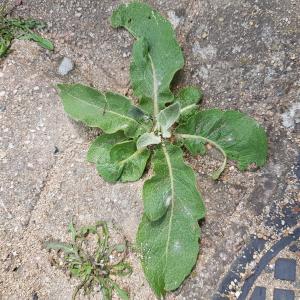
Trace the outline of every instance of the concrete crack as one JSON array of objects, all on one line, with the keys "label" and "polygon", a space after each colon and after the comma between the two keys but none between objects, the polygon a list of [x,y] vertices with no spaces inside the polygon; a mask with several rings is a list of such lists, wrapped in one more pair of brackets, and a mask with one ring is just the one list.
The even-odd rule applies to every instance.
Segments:
[{"label": "concrete crack", "polygon": [[58,160],[56,158],[54,162],[47,170],[46,175],[42,182],[40,187],[38,191],[35,194],[32,201],[31,206],[28,212],[29,214],[28,218],[27,219],[24,223],[23,225],[26,229],[28,227],[32,218],[32,214],[38,203],[47,185],[48,181],[50,181],[51,174],[56,165]]}]

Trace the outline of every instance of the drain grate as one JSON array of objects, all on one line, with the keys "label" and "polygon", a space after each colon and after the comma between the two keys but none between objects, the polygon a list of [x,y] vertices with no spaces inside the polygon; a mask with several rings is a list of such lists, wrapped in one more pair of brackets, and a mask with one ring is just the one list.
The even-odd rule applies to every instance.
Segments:
[{"label": "drain grate", "polygon": [[[282,238],[272,244],[271,240],[260,239],[253,236],[248,246],[246,246],[241,255],[232,265],[230,270],[223,279],[216,294],[211,298],[214,300],[227,300],[231,299],[244,300],[300,300],[300,279],[296,276],[300,277],[300,203],[297,202],[278,210],[278,204],[275,203],[269,217],[264,223]],[[246,276],[242,276],[246,271],[248,265],[252,265],[251,273]],[[295,169],[295,173],[299,179],[300,159]],[[235,292],[232,288],[232,283],[239,287]],[[259,260],[255,261],[253,257],[255,253]]]},{"label": "drain grate", "polygon": [[[242,284],[241,292],[237,298],[239,300],[244,300],[248,299],[255,300],[268,300],[267,295],[273,295],[273,300],[296,300],[295,296],[295,292],[292,287],[296,281],[296,269],[300,269],[299,257],[297,266],[297,259],[289,257],[293,256],[297,257],[300,252],[294,251],[297,246],[293,243],[300,239],[300,227],[294,230],[294,232],[289,235],[283,237],[277,242],[263,255],[251,274]],[[228,296],[222,296],[230,293],[230,283],[234,282],[241,283],[242,279],[239,274],[244,272],[248,263],[250,263],[255,252],[262,252],[267,241],[258,239],[254,239],[250,244],[243,252],[242,256],[233,265],[230,272],[227,275],[220,286],[218,294],[213,297],[214,300],[228,300]],[[273,279],[273,285],[268,287],[260,286],[254,286],[263,272],[267,274],[271,282]],[[274,269],[270,269],[270,262],[275,259],[276,260]],[[280,286],[286,284],[290,285],[291,289],[281,289]],[[280,252],[288,248],[285,252],[287,257],[283,257]],[[279,285],[277,289],[276,283]]]}]

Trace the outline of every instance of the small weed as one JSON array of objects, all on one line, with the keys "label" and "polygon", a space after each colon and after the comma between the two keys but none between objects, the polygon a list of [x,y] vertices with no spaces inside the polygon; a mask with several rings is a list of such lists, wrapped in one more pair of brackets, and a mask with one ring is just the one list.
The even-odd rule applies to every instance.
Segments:
[{"label": "small weed", "polygon": [[[124,261],[127,253],[127,246],[126,242],[122,244],[109,245],[109,234],[108,227],[106,222],[97,222],[96,225],[83,227],[77,230],[72,221],[68,227],[68,232],[71,234],[72,240],[71,244],[59,242],[48,242],[45,248],[58,251],[64,254],[62,258],[64,267],[69,270],[72,276],[78,278],[81,282],[75,289],[73,293],[72,300],[76,298],[78,293],[82,288],[86,295],[90,294],[96,287],[100,287],[104,300],[111,300],[114,291],[120,299],[125,300],[129,299],[128,293],[117,284],[113,279],[116,276],[124,276],[132,274],[132,269],[130,265]],[[116,261],[112,261],[111,256],[118,257]]]},{"label": "small weed", "polygon": [[8,52],[14,39],[35,41],[37,43],[42,47],[49,50],[53,50],[55,45],[49,40],[44,38],[40,35],[34,32],[33,30],[39,30],[45,28],[46,24],[43,22],[31,19],[11,18],[8,17],[9,14],[6,2],[0,6],[0,58],[4,57]]}]

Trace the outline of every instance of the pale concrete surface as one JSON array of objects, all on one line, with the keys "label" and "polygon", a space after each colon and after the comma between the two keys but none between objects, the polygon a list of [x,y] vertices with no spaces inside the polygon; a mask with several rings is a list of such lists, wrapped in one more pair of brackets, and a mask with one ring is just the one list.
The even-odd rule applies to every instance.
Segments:
[{"label": "pale concrete surface", "polygon": [[[133,243],[142,210],[141,197],[142,181],[136,183],[110,185],[98,177],[95,168],[84,160],[90,142],[98,133],[68,119],[64,112],[54,87],[57,82],[82,82],[104,90],[113,90],[126,94],[129,84],[129,68],[132,39],[124,30],[114,30],[110,27],[109,18],[113,10],[122,1],[53,1],[33,0],[24,2],[14,14],[46,20],[49,26],[46,36],[54,41],[56,49],[52,54],[30,42],[16,41],[12,53],[0,63],[0,290],[0,299],[31,299],[36,294],[39,299],[69,299],[76,280],[70,280],[62,271],[50,266],[49,255],[42,246],[47,239],[69,239],[65,229],[73,215],[78,225],[88,225],[101,218],[113,223]],[[174,82],[180,85],[192,84],[202,87],[205,95],[203,106],[242,110],[255,118],[267,129],[270,143],[269,160],[267,166],[256,172],[238,172],[231,163],[219,182],[213,182],[208,175],[215,162],[206,158],[187,158],[198,171],[199,188],[203,194],[208,212],[202,228],[203,232],[199,261],[192,275],[178,292],[168,295],[169,299],[210,299],[217,289],[218,284],[252,234],[270,231],[275,241],[280,236],[262,224],[275,201],[279,210],[284,205],[297,201],[296,179],[293,169],[299,147],[296,119],[298,113],[292,115],[291,127],[283,126],[282,114],[289,111],[300,99],[299,65],[300,42],[299,25],[300,5],[298,1],[253,1],[218,0],[176,1],[147,1],[169,18],[176,28],[178,38],[184,50],[186,65]],[[133,299],[155,299],[143,277],[137,258],[132,254],[130,258],[134,266],[134,274],[124,282]],[[69,57],[75,64],[75,69],[66,76],[58,75],[58,67],[63,57]]]}]

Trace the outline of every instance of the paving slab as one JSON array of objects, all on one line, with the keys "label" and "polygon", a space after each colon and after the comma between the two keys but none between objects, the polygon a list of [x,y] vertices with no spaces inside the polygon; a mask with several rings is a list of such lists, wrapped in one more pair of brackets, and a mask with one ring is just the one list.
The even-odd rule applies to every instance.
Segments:
[{"label": "paving slab", "polygon": [[[239,172],[233,163],[229,164],[219,181],[212,181],[209,175],[218,163],[218,157],[213,150],[208,157],[186,158],[197,171],[198,186],[206,202],[207,216],[202,225],[201,251],[196,267],[180,289],[168,295],[168,299],[249,299],[260,288],[265,289],[267,299],[272,299],[274,293],[280,294],[279,290],[286,290],[298,297],[300,285],[299,224],[300,213],[299,198],[299,157],[300,37],[300,1],[252,0],[223,0],[169,1],[147,1],[171,20],[184,51],[186,62],[185,69],[176,75],[175,87],[191,84],[202,87],[204,93],[203,108],[216,107],[224,109],[237,109],[250,115],[267,129],[270,151],[267,165],[255,172]],[[111,90],[132,95],[129,86],[129,66],[133,40],[125,30],[113,30],[109,24],[109,18],[114,8],[123,1],[114,0],[92,1],[38,0],[24,1],[13,14],[41,19],[47,22],[50,28],[43,34],[54,41],[56,48],[53,54],[28,41],[16,41],[9,56],[0,62],[0,299],[70,299],[72,291],[78,282],[70,278],[61,270],[52,266],[49,254],[44,248],[44,242],[50,239],[68,240],[67,225],[74,215],[77,225],[88,225],[98,220],[108,220],[113,232],[117,231],[133,242],[142,211],[141,190],[144,179],[135,183],[110,185],[101,179],[93,166],[85,161],[86,153],[91,140],[99,133],[69,119],[65,114],[54,86],[60,82],[82,82],[106,91]],[[132,299],[156,299],[145,281],[136,255],[130,254],[129,259],[135,269],[133,275],[122,282],[130,291]],[[295,261],[297,273],[294,280],[274,279],[277,259]],[[58,71],[63,58],[69,58],[74,64],[73,69],[63,77]]]}]

